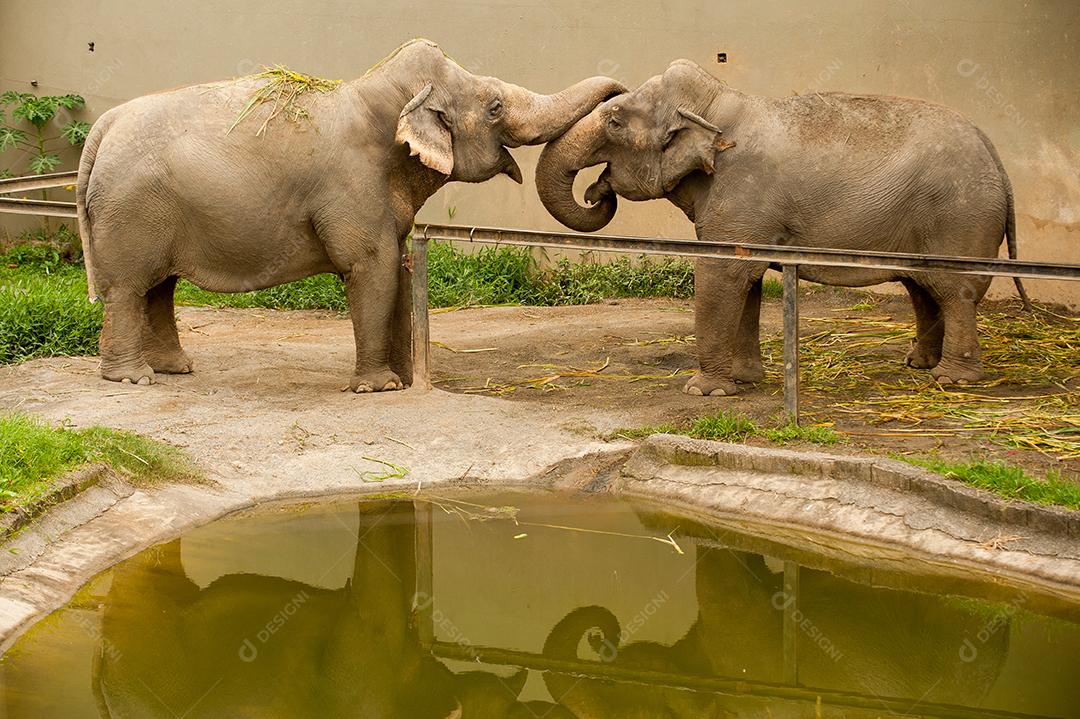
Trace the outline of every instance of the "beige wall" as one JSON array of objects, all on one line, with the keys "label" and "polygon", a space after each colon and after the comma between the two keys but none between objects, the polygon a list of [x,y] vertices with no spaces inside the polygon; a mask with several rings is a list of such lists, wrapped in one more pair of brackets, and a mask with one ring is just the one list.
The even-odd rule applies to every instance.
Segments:
[{"label": "beige wall", "polygon": [[[743,91],[777,96],[827,89],[917,96],[949,105],[970,116],[995,142],[1016,187],[1020,252],[1024,258],[1080,263],[1080,3],[1075,0],[701,0],[628,0],[604,3],[425,0],[405,5],[371,0],[234,0],[230,2],[139,0],[0,0],[0,89],[27,89],[37,79],[39,92],[82,92],[88,99],[87,117],[129,98],[160,89],[247,73],[263,64],[281,63],[331,78],[354,78],[405,39],[421,35],[435,40],[467,68],[548,92],[592,74],[609,74],[633,86],[663,69],[673,58],[690,57]],[[539,151],[526,147],[515,151],[527,179],[523,188],[502,177],[480,186],[453,184],[428,201],[420,219],[445,222],[449,208],[456,208],[454,222],[557,229],[535,196],[531,171]],[[691,224],[665,202],[626,203],[609,229],[613,232],[688,236]],[[1080,283],[1031,282],[1036,296],[1080,305]],[[727,52],[728,64],[716,63],[716,52]]]}]

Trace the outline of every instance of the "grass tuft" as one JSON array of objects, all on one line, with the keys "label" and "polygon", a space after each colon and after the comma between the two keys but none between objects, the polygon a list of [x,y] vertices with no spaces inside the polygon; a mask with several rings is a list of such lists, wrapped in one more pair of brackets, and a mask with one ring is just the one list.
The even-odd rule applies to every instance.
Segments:
[{"label": "grass tuft", "polygon": [[938,458],[915,458],[900,455],[898,459],[930,470],[1009,499],[1019,499],[1039,504],[1054,505],[1080,510],[1080,486],[1063,479],[1059,473],[1051,471],[1042,479],[1035,478],[1021,468],[998,461],[978,460],[962,463],[950,463]]},{"label": "grass tuft", "polygon": [[312,93],[326,93],[335,89],[341,84],[341,80],[329,80],[297,72],[280,65],[270,67],[264,67],[263,71],[252,76],[256,79],[266,80],[252,95],[248,102],[230,127],[226,134],[230,133],[257,108],[264,104],[272,103],[271,111],[256,133],[256,136],[262,135],[271,121],[280,114],[290,121],[296,122],[309,117],[308,109],[298,102],[304,95]]},{"label": "grass tuft", "polygon": [[785,444],[791,442],[803,442],[821,445],[831,445],[841,441],[841,436],[827,426],[801,426],[789,423],[770,427],[761,427],[749,418],[732,412],[722,411],[715,414],[704,416],[682,426],[669,423],[652,426],[615,430],[614,436],[631,439],[639,439],[655,434],[677,434],[702,439],[732,442],[743,442],[752,437],[760,437],[777,444]]},{"label": "grass tuft", "polygon": [[[471,254],[449,243],[431,242],[429,246],[429,303],[434,308],[504,305],[534,305],[545,306],[590,304],[608,299],[658,297],[689,298],[693,296],[693,264],[682,260],[620,257],[608,263],[574,262],[563,258],[547,269],[541,269],[529,249],[513,247],[483,247]],[[179,283],[177,293],[178,303],[240,308],[263,307],[274,309],[329,309],[341,312],[348,311],[343,284],[337,276],[326,274],[267,289],[244,293],[221,294],[204,291],[186,282]],[[771,296],[779,282],[766,281],[766,295]]]},{"label": "grass tuft", "polygon": [[19,362],[38,357],[95,355],[98,349],[98,338],[102,323],[102,305],[88,302],[85,274],[81,267],[63,263],[60,254],[47,246],[21,246],[0,257],[0,365]]},{"label": "grass tuft", "polygon": [[53,427],[39,419],[22,414],[0,415],[0,510],[5,512],[29,503],[46,493],[52,481],[66,472],[87,464],[103,462],[134,483],[148,483],[152,481],[184,481],[198,478],[198,472],[184,453],[178,448],[151,440],[134,433],[100,427],[92,427],[78,430],[67,427]]}]

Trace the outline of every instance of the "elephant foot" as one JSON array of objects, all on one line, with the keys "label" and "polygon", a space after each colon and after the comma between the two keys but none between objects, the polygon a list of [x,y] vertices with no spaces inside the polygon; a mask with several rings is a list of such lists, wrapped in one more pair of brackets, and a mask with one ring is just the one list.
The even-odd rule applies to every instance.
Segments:
[{"label": "elephant foot", "polygon": [[765,375],[763,367],[760,361],[754,362],[745,362],[735,361],[733,369],[733,379],[738,383],[756,383],[762,381]]},{"label": "elephant foot", "polygon": [[980,364],[962,364],[942,359],[931,371],[932,376],[940,385],[957,384],[967,384],[981,381],[986,377]]},{"label": "elephant foot", "polygon": [[402,381],[396,373],[388,369],[359,372],[352,377],[349,387],[355,393],[366,393],[383,391],[400,390],[404,388]]},{"label": "elephant foot", "polygon": [[917,343],[912,344],[912,349],[908,352],[905,360],[908,367],[919,369],[931,369],[939,364],[941,357],[941,351],[940,347],[933,349],[927,348]]},{"label": "elephant foot", "polygon": [[696,372],[684,387],[684,392],[693,396],[731,396],[736,394],[738,390],[734,381],[715,378]]},{"label": "elephant foot", "polygon": [[149,364],[155,372],[169,374],[185,374],[193,372],[193,363],[189,355],[185,352],[181,350],[172,354],[157,356],[151,354],[148,358]]},{"label": "elephant foot", "polygon": [[101,366],[101,376],[106,380],[130,384],[134,384],[146,386],[155,383],[155,373],[149,364],[144,363],[140,366],[109,365],[103,362]]}]

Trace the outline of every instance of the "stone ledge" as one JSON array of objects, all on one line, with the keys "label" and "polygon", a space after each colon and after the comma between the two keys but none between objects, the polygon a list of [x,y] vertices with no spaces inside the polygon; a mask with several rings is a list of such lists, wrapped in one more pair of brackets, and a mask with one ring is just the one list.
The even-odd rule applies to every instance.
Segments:
[{"label": "stone ledge", "polygon": [[88,488],[95,485],[111,474],[110,468],[106,464],[97,463],[75,469],[63,475],[54,481],[48,492],[25,507],[18,508],[12,512],[0,515],[0,543],[25,527],[34,519],[55,505],[75,497]]},{"label": "stone ledge", "polygon": [[1080,539],[1080,512],[1018,500],[1008,500],[929,471],[896,460],[766,448],[695,439],[679,435],[652,435],[642,443],[640,452],[627,463],[625,470],[633,476],[634,464],[652,459],[683,466],[703,466],[746,472],[802,476],[859,482],[922,497],[942,506],[1018,528],[1028,528],[1071,539]]}]

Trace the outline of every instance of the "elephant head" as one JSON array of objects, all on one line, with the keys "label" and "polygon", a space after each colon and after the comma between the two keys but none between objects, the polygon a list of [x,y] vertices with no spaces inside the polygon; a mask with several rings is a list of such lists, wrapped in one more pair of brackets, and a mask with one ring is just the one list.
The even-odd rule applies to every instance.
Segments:
[{"label": "elephant head", "polygon": [[500,173],[507,174],[518,183],[522,181],[520,169],[506,148],[545,143],[560,135],[603,100],[626,90],[620,83],[605,77],[588,78],[552,95],[542,95],[492,77],[477,76],[467,71],[443,53],[435,44],[425,40],[414,40],[401,48],[376,71],[411,97],[400,111],[394,140],[408,147],[410,156],[417,156],[422,164],[454,181],[482,182]]},{"label": "elephant head", "polygon": [[[713,174],[717,154],[735,145],[723,136],[722,129],[707,118],[712,112],[711,102],[722,89],[721,83],[689,60],[677,60],[661,75],[653,77],[634,91],[618,95],[600,104],[563,134],[544,148],[536,172],[537,191],[547,210],[562,223],[578,231],[595,231],[605,226],[613,218],[617,206],[616,193],[632,200],[664,198],[687,176],[695,172]],[[604,163],[608,166],[584,196],[591,206],[583,207],[573,197],[573,184],[577,173],[584,168]]]}]

